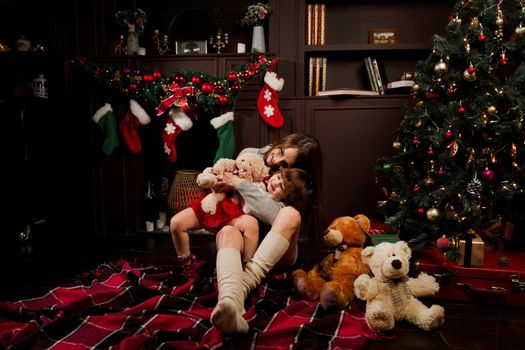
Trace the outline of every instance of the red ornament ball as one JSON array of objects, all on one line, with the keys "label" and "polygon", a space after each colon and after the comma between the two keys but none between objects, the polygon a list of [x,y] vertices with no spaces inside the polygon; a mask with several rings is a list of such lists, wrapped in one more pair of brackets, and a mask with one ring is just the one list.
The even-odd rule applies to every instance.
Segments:
[{"label": "red ornament ball", "polygon": [[502,54],[502,56],[500,58],[500,62],[502,65],[506,65],[508,62],[508,60],[506,56],[504,55],[506,54]]},{"label": "red ornament ball", "polygon": [[441,176],[444,174],[444,170],[441,168],[437,170],[437,174]]},{"label": "red ornament ball", "polygon": [[179,84],[183,84],[187,81],[186,80],[185,76],[181,74],[177,74],[174,78],[175,82],[177,82]]},{"label": "red ornament ball", "polygon": [[231,85],[230,89],[233,93],[237,93],[239,92],[241,88],[239,84],[235,84]]},{"label": "red ornament ball", "polygon": [[416,184],[413,188],[413,192],[416,193],[418,193],[420,191],[420,187]]},{"label": "red ornament ball", "polygon": [[238,76],[237,72],[230,72],[227,77],[227,80],[230,82],[236,82],[238,80]]},{"label": "red ornament ball", "polygon": [[448,94],[452,94],[451,95],[456,93],[458,91],[454,88],[449,88],[447,91]]},{"label": "red ornament ball", "polygon": [[153,80],[153,75],[149,74],[145,74],[143,77],[143,81],[146,83],[151,83]]},{"label": "red ornament ball", "polygon": [[467,71],[469,74],[473,74],[476,73],[476,68],[472,66],[469,66],[467,69]]},{"label": "red ornament ball", "polygon": [[200,76],[194,75],[196,76],[192,76],[191,80],[194,85],[202,84],[201,83],[202,81]]},{"label": "red ornament ball", "polygon": [[432,148],[429,148],[427,152],[428,155],[431,156],[435,153],[434,152]]},{"label": "red ornament ball", "polygon": [[418,144],[419,146],[420,142],[418,138],[416,137],[414,137],[414,139],[412,141],[413,144],[417,146]]},{"label": "red ornament ball", "polygon": [[218,94],[222,94],[224,92],[224,88],[221,84],[217,83],[214,86],[214,92]]},{"label": "red ornament ball", "polygon": [[451,130],[446,130],[448,131],[445,131],[443,135],[444,137],[444,138],[448,139],[452,138],[453,134]]},{"label": "red ornament ball", "polygon": [[202,84],[201,88],[203,93],[207,94],[211,94],[209,93],[213,92],[213,87],[210,83],[206,82]]},{"label": "red ornament ball", "polygon": [[465,113],[466,109],[463,107],[459,107],[458,109],[458,113],[463,114]]},{"label": "red ornament ball", "polygon": [[493,180],[495,175],[493,170],[486,168],[486,169],[482,171],[481,175],[484,180],[489,181]]},{"label": "red ornament ball", "polygon": [[484,34],[480,34],[478,37],[478,41],[483,42],[485,42],[487,38],[486,37]]},{"label": "red ornament ball", "polygon": [[129,88],[131,90],[136,90],[138,86],[136,86],[138,85],[134,83],[130,83]]},{"label": "red ornament ball", "polygon": [[228,96],[224,95],[221,95],[219,98],[219,104],[222,105],[227,105],[229,103],[229,99]]},{"label": "red ornament ball", "polygon": [[425,209],[421,207],[419,208],[418,208],[417,212],[419,215],[423,215],[425,213]]},{"label": "red ornament ball", "polygon": [[128,74],[130,73],[130,68],[126,67],[122,69],[123,73]]},{"label": "red ornament ball", "polygon": [[158,80],[160,80],[162,78],[162,74],[158,71],[155,71],[153,74],[153,79]]},{"label": "red ornament ball", "polygon": [[445,236],[443,234],[443,236],[437,239],[436,244],[438,248],[444,250],[449,248],[451,244],[449,239]]}]

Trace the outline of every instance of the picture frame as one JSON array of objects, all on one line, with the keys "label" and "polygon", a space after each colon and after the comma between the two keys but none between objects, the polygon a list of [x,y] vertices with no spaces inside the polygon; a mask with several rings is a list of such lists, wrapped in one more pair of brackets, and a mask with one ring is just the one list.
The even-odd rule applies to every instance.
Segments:
[{"label": "picture frame", "polygon": [[200,54],[207,54],[207,40],[193,40],[191,41],[175,41],[175,52],[177,55]]},{"label": "picture frame", "polygon": [[369,44],[397,44],[399,35],[398,34],[398,28],[375,28],[369,30],[368,39]]}]

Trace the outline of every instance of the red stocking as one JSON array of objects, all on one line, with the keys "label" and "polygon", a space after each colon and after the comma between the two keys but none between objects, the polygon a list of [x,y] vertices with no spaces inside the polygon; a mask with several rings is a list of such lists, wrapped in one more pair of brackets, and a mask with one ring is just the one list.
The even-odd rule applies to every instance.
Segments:
[{"label": "red stocking", "polygon": [[142,145],[140,139],[138,135],[138,129],[139,125],[145,125],[149,123],[151,119],[144,109],[134,100],[130,100],[130,106],[128,111],[119,124],[119,128],[123,138],[132,153],[138,153],[142,150]]},{"label": "red stocking", "polygon": [[179,134],[183,131],[189,130],[193,125],[191,119],[179,108],[176,109],[172,108],[169,113],[169,117],[161,137],[164,142],[164,152],[168,155],[168,159],[172,162],[176,162],[177,158],[177,153],[175,145],[175,141]]},{"label": "red stocking", "polygon": [[283,117],[279,109],[278,104],[279,99],[278,92],[281,91],[284,85],[284,79],[280,77],[279,78],[275,72],[266,71],[264,79],[265,84],[259,94],[257,102],[257,108],[262,119],[271,126],[278,128],[282,126],[284,121]]}]

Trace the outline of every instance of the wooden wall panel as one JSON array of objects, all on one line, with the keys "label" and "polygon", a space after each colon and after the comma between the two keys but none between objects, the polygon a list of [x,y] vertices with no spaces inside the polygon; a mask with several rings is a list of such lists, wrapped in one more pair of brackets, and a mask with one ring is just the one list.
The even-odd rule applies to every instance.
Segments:
[{"label": "wooden wall panel", "polygon": [[402,114],[401,106],[405,99],[384,97],[382,98],[326,99],[318,98],[306,100],[306,125],[305,130],[315,135],[319,140],[322,148],[324,160],[323,206],[325,210],[326,220],[330,221],[338,216],[363,213],[371,217],[378,216],[375,209],[376,201],[381,197],[381,192],[374,182],[373,168],[378,158],[392,153],[393,130],[399,124]]}]

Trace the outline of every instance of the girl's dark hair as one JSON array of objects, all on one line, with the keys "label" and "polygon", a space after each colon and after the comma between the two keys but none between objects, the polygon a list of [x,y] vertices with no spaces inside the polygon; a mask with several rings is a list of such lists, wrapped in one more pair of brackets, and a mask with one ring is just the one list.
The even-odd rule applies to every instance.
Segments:
[{"label": "girl's dark hair", "polygon": [[284,182],[287,195],[283,202],[300,210],[307,208],[312,206],[313,196],[311,176],[304,170],[297,168],[284,168],[277,171],[275,174],[280,174],[282,177]]}]

